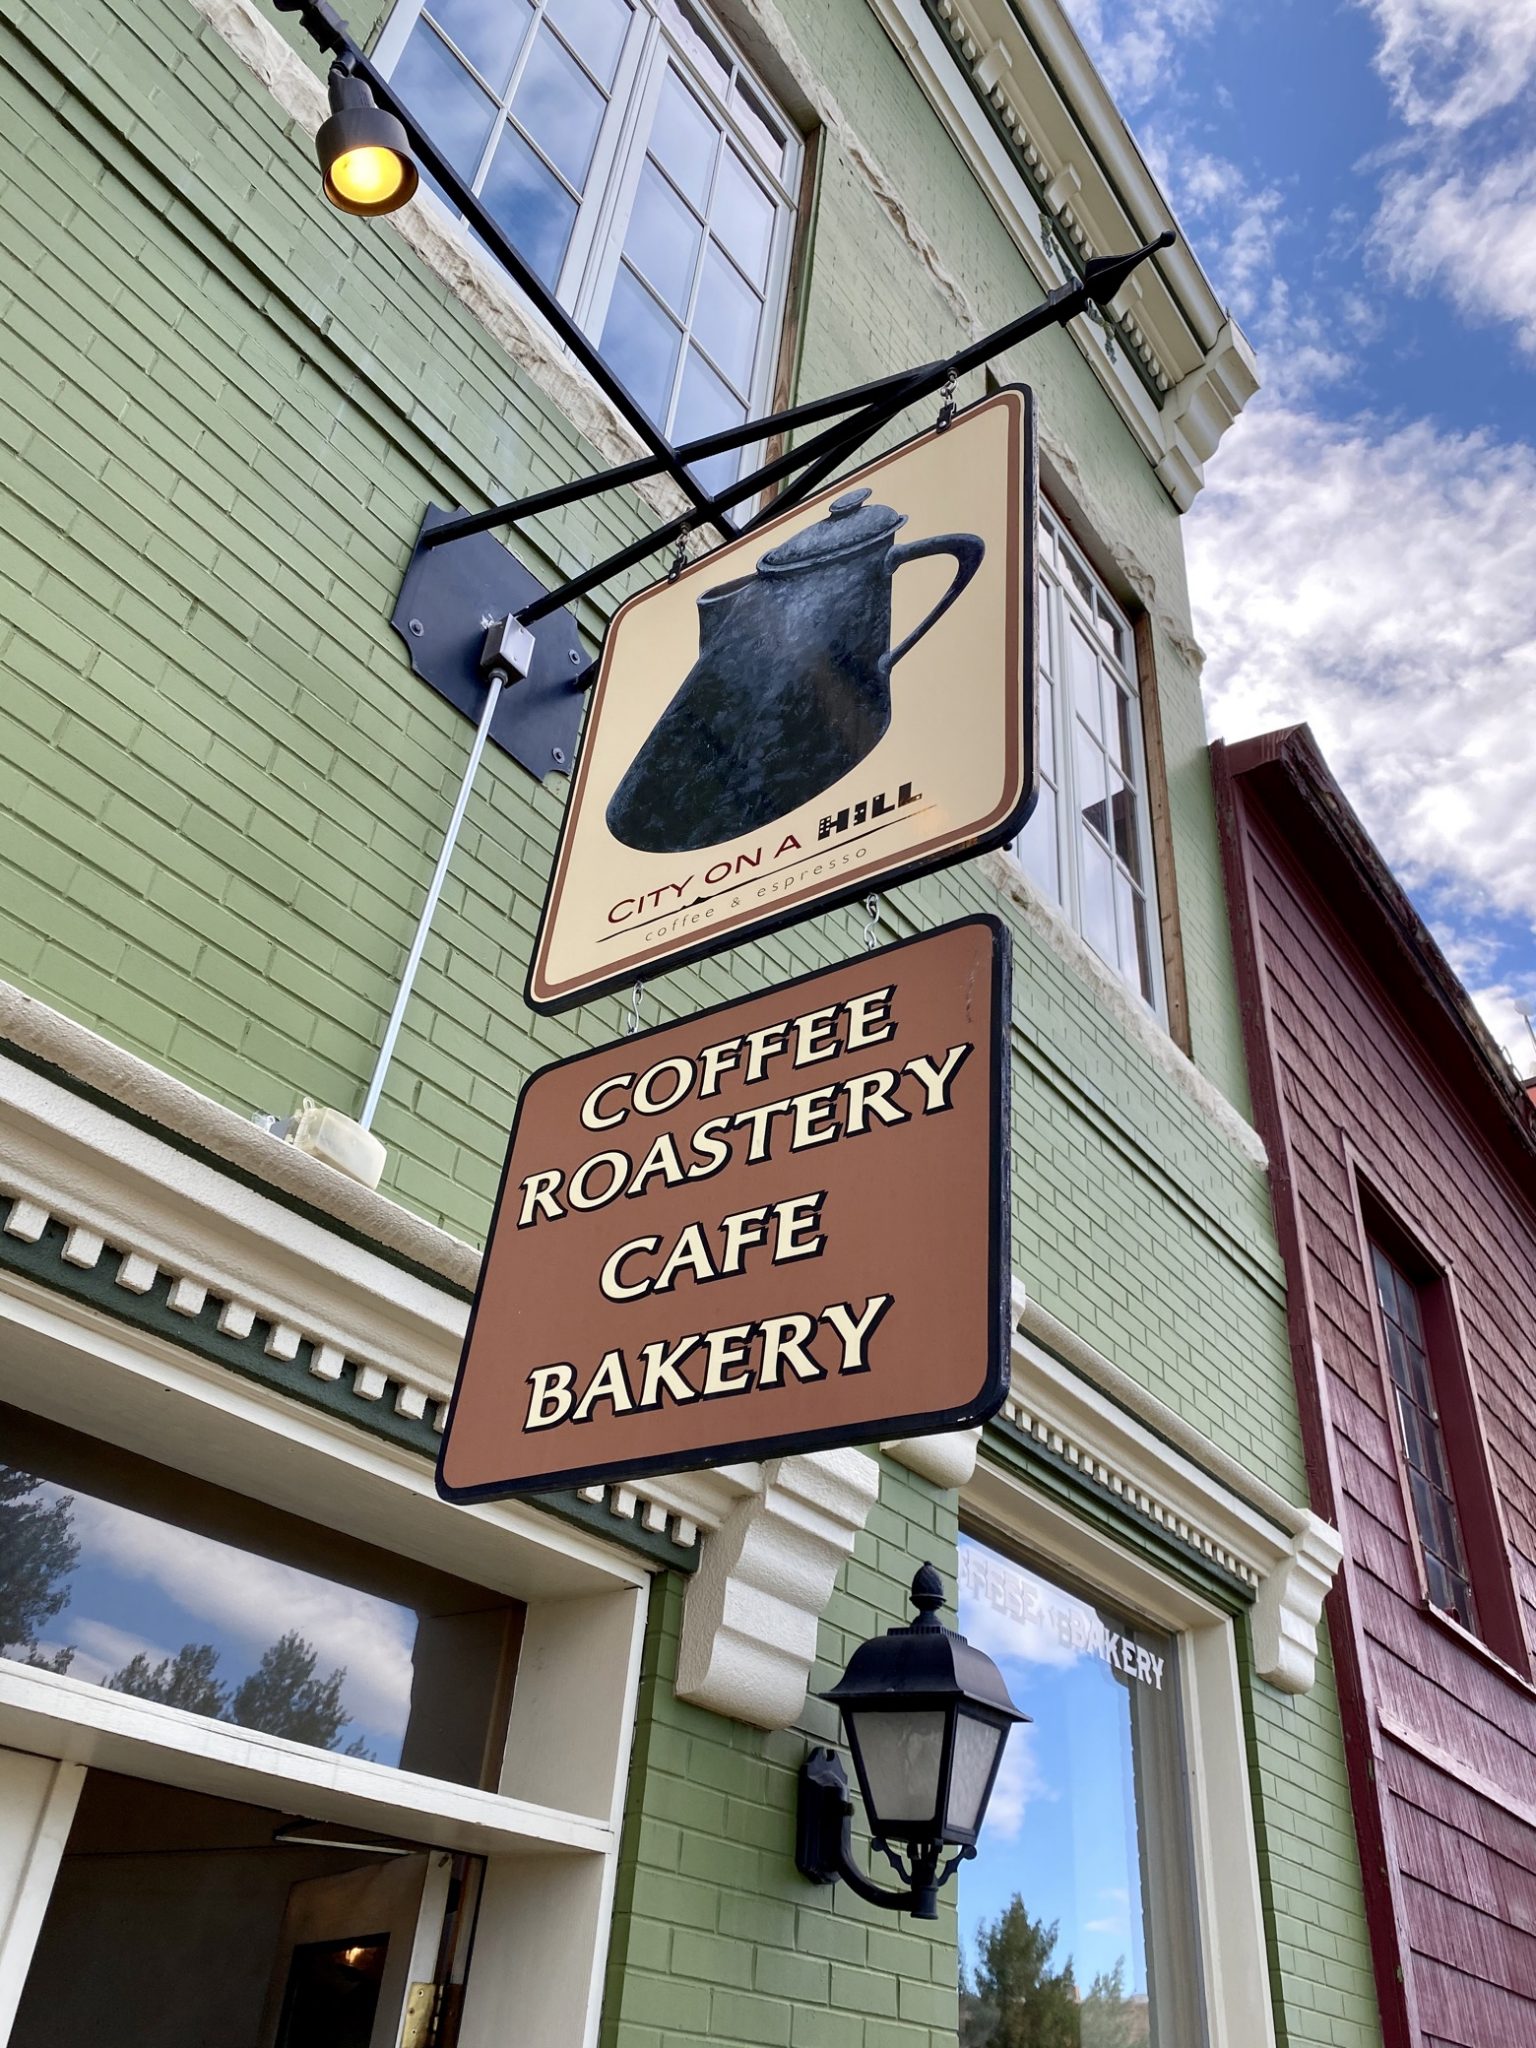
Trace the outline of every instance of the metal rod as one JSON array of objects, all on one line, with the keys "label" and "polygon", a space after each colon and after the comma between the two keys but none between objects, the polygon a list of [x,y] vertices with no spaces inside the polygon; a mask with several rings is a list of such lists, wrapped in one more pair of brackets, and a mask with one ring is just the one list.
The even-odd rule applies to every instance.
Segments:
[{"label": "metal rod", "polygon": [[660,456],[649,456],[512,501],[446,521],[421,537],[418,545],[423,551],[500,526],[540,515],[591,496],[659,474],[666,468]]},{"label": "metal rod", "polygon": [[892,419],[910,400],[903,398],[899,404],[884,409],[882,417],[864,424],[866,416],[862,415],[847,435],[828,444],[823,452],[812,461],[747,522],[744,532],[753,531],[801,503],[863,446],[873,433]]},{"label": "metal rod", "polygon": [[727,508],[755,496],[761,489],[811,462],[832,455],[840,463],[909,402],[905,380],[896,394],[865,408],[851,421],[846,421],[789,450],[718,494],[702,514],[691,512],[679,515],[535,600],[516,614],[520,623],[531,626],[683,536],[702,523],[713,523],[713,510]]},{"label": "metal rod", "polygon": [[[660,431],[555,296],[521,256],[503,230],[353,38],[347,26],[324,0],[273,0],[279,11],[295,14],[311,39],[369,85],[377,103],[403,122],[419,165],[438,185],[522,291],[554,327],[561,340],[620,411],[647,448],[710,523],[708,490],[683,466],[674,447]],[[734,524],[727,521],[721,530],[734,534]]]},{"label": "metal rod", "polygon": [[[689,466],[793,428],[820,421],[879,399],[921,372],[906,371],[746,422],[677,447],[678,460]],[[421,548],[429,549],[500,525],[536,516],[597,493],[645,479],[666,467],[660,457],[651,456],[441,524],[421,539]]]},{"label": "metal rod", "polygon": [[790,450],[706,501],[698,511],[678,516],[530,603],[515,615],[522,624],[532,626],[703,523],[719,524],[718,515],[798,469],[807,473],[749,523],[748,532],[800,500],[870,436],[908,406],[942,389],[951,376],[959,376],[1053,325],[1065,324],[1092,304],[1108,303],[1139,264],[1176,239],[1171,229],[1152,242],[1122,256],[1092,259],[1082,277],[1057,288],[1038,306],[945,359],[883,381],[877,398],[853,417]]},{"label": "metal rod", "polygon": [[484,705],[419,919],[358,1122],[369,1130],[378,1105],[403,1019],[423,953],[505,680],[500,670],[491,671]]}]

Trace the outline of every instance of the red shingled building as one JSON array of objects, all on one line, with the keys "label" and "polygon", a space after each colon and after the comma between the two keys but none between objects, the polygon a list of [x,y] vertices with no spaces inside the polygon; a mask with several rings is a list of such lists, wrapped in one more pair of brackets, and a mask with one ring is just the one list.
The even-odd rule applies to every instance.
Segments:
[{"label": "red shingled building", "polygon": [[1536,1687],[1536,1107],[1481,1025],[1468,997],[1334,782],[1308,728],[1298,727],[1213,750],[1256,1120],[1270,1150],[1276,1218],[1288,1268],[1292,1349],[1315,1505],[1344,1535],[1346,1562],[1328,1602],[1387,2048],[1505,2048],[1536,2041]]}]

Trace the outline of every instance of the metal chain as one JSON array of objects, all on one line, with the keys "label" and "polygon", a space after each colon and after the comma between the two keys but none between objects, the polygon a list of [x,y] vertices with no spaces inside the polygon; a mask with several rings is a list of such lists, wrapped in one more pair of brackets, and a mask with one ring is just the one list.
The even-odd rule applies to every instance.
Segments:
[{"label": "metal chain", "polygon": [[942,387],[941,402],[935,430],[941,432],[946,430],[951,424],[955,416],[956,409],[955,396],[957,379],[955,370],[951,368]]},{"label": "metal chain", "polygon": [[640,1006],[643,995],[644,985],[642,981],[636,980],[629,1001],[629,1008],[621,1023],[621,1037],[637,1035],[641,1027]]},{"label": "metal chain", "polygon": [[864,950],[872,952],[877,948],[879,941],[878,925],[880,909],[880,900],[877,894],[871,893],[864,901],[863,907],[867,921],[861,935]]},{"label": "metal chain", "polygon": [[667,577],[668,583],[674,583],[688,564],[688,531],[686,527],[678,536],[675,545],[672,560]]}]

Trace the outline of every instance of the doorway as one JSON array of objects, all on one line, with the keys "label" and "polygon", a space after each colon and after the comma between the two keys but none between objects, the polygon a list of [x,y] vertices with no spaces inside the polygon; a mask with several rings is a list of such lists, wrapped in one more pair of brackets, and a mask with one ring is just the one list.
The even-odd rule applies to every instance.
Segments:
[{"label": "doorway", "polygon": [[86,1778],[10,2038],[10,2048],[200,2048],[452,2048],[480,1883],[482,1859],[93,1769]]}]

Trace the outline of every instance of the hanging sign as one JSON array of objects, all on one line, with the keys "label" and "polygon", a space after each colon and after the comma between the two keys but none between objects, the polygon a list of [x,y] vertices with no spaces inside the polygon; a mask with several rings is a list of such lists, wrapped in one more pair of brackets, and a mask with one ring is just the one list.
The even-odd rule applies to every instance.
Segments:
[{"label": "hanging sign", "polygon": [[974,1425],[994,1413],[1006,1393],[1009,1334],[1007,932],[997,918],[977,917],[540,1071],[521,1095],[437,1471],[440,1492],[460,1502]]},{"label": "hanging sign", "polygon": [[529,977],[528,1002],[552,1012],[1011,839],[1035,802],[1035,444],[1032,394],[1018,386],[998,392],[753,534],[727,545],[621,607],[607,634]]}]

